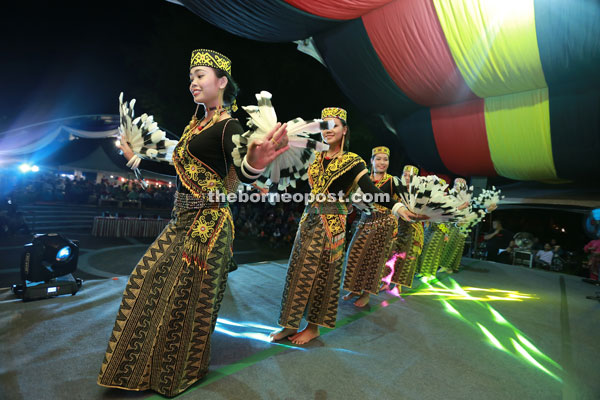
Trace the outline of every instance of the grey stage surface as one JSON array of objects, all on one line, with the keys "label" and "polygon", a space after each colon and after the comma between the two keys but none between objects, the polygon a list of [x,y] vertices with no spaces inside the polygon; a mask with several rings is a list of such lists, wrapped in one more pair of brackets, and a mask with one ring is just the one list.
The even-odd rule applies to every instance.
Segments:
[{"label": "grey stage surface", "polygon": [[[578,277],[474,260],[464,260],[465,268],[458,274],[439,277],[441,282],[426,284],[400,298],[386,292],[372,299],[370,306],[361,311],[348,302],[340,304],[338,327],[303,347],[294,347],[288,342],[273,344],[264,341],[270,329],[275,328],[287,261],[246,264],[231,274],[217,329],[213,337],[211,374],[179,397],[183,399],[557,399],[600,399],[600,363],[598,339],[600,331],[600,302],[584,299],[600,289],[582,282]],[[5,399],[84,399],[161,398],[152,392],[129,392],[99,387],[95,383],[126,279],[87,280],[78,295],[26,303],[14,298],[8,289],[0,289],[0,398]],[[464,292],[454,286],[454,280],[463,287],[506,290],[511,292],[469,290]],[[522,301],[506,301],[507,297]]]}]

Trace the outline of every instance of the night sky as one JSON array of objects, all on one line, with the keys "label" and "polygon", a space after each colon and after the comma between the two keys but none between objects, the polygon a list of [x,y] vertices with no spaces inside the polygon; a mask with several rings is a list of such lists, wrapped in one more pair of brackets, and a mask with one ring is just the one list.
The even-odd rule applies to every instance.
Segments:
[{"label": "night sky", "polygon": [[[232,75],[240,86],[239,105],[255,104],[254,93],[268,89],[273,95],[273,103],[280,119],[284,121],[300,116],[306,119],[318,117],[322,108],[328,106],[340,106],[349,110],[349,122],[352,129],[351,149],[366,158],[370,156],[370,149],[377,145],[387,145],[401,152],[396,140],[373,126],[374,121],[354,108],[340,91],[326,68],[313,58],[298,51],[294,43],[263,43],[240,38],[211,25],[183,7],[163,0],[110,0],[97,2],[51,2],[47,4],[13,4],[3,13],[0,26],[2,58],[0,92],[0,131],[56,118],[87,114],[117,114],[118,94],[124,90],[126,99],[137,98],[136,111],[152,113],[163,128],[179,135],[196,108],[187,89],[190,52],[196,48],[212,48],[232,58]],[[402,156],[392,160],[391,172],[398,173],[406,159]],[[235,116],[245,121],[245,113],[241,109]]]}]

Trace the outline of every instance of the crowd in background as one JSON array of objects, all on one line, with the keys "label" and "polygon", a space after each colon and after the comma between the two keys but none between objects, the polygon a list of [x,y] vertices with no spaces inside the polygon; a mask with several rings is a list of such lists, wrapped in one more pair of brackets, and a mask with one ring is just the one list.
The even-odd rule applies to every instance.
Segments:
[{"label": "crowd in background", "polygon": [[[26,176],[13,176],[5,175],[0,177],[4,188],[0,201],[0,234],[28,233],[28,229],[22,214],[18,209],[19,205],[42,204],[67,204],[97,206],[108,205],[111,201],[119,204],[139,202],[142,208],[172,209],[175,186],[167,184],[150,184],[144,191],[139,182],[122,178],[102,178],[100,182],[82,177],[40,172]],[[273,247],[292,245],[304,205],[292,202],[272,204],[265,202],[255,203],[231,203],[237,237],[261,238]],[[122,216],[131,214],[131,212],[114,212],[102,211],[101,215]]]},{"label": "crowd in background", "polygon": [[120,202],[127,201],[140,202],[142,207],[155,208],[171,208],[175,189],[174,185],[163,184],[151,185],[144,191],[137,181],[120,178],[102,178],[100,182],[82,177],[73,177],[52,173],[39,173],[25,176],[3,177],[7,184],[3,185],[3,197],[10,199],[13,203],[22,205],[42,202],[49,203],[58,203],[90,205],[100,205],[101,201],[108,200]]},{"label": "crowd in background", "polygon": [[531,267],[579,275],[587,275],[588,269],[597,270],[597,264],[592,261],[600,258],[588,249],[589,245],[584,248],[571,248],[563,246],[558,240],[547,235],[541,239],[530,234],[521,232],[515,233],[503,227],[502,222],[497,219],[492,222],[492,230],[480,236],[478,242],[487,260],[508,264],[517,264],[522,263],[530,265]]},{"label": "crowd in background", "polygon": [[287,246],[293,243],[301,215],[304,208],[304,204],[294,203],[277,203],[273,205],[267,202],[262,202],[258,203],[232,203],[231,205],[234,222],[237,235],[244,237],[258,237],[267,241],[272,247]]}]

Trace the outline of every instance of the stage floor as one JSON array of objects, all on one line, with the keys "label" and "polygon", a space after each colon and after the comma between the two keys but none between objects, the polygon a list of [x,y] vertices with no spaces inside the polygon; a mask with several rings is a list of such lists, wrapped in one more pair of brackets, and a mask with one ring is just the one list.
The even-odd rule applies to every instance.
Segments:
[{"label": "stage floor", "polygon": [[[231,274],[218,325],[212,340],[212,362],[209,376],[178,397],[184,399],[482,399],[600,399],[600,302],[586,299],[600,289],[584,282],[578,277],[477,260],[463,259],[463,271],[405,291],[400,298],[388,292],[373,297],[369,306],[361,310],[341,300],[336,330],[322,332],[321,337],[302,347],[286,342],[275,344],[267,342],[267,335],[276,326],[287,261],[245,264]],[[96,379],[127,277],[113,279],[89,280],[77,295],[25,303],[15,298],[8,288],[0,289],[0,398],[5,399],[156,399],[162,397],[150,392],[128,392],[96,386]]]}]

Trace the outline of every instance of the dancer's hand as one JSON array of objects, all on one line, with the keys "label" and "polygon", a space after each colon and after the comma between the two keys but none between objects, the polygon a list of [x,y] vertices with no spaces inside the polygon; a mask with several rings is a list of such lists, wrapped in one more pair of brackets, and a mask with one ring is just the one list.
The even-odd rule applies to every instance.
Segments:
[{"label": "dancer's hand", "polygon": [[407,222],[413,222],[416,218],[417,220],[418,215],[410,211],[405,207],[401,207],[397,212],[398,216],[402,219]]},{"label": "dancer's hand", "polygon": [[414,220],[419,221],[429,220],[430,218],[429,216],[420,214],[415,214]]},{"label": "dancer's hand", "polygon": [[489,214],[490,213],[497,209],[497,205],[498,204],[494,203],[490,205],[489,205],[486,210]]},{"label": "dancer's hand", "polygon": [[122,135],[117,139],[116,144],[117,148],[119,148],[122,152],[123,156],[129,161],[134,155],[134,153],[129,145]]},{"label": "dancer's hand", "polygon": [[247,158],[247,163],[252,167],[258,169],[263,169],[280,155],[289,149],[287,134],[287,124],[278,123],[264,139],[251,142],[246,156]]},{"label": "dancer's hand", "polygon": [[457,210],[462,210],[468,207],[469,206],[469,202],[468,201],[464,203],[457,208]]}]

